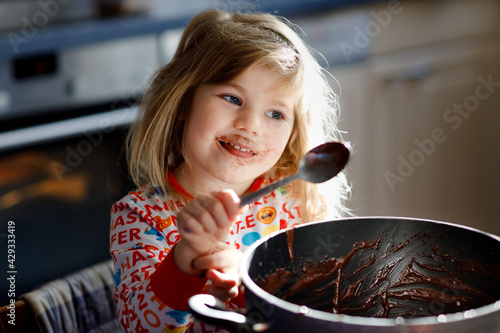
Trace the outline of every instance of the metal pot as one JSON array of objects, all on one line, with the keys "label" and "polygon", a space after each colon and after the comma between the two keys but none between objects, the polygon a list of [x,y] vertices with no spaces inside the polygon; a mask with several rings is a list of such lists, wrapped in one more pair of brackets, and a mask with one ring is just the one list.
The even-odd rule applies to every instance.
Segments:
[{"label": "metal pot", "polygon": [[[189,307],[195,317],[208,323],[225,326],[234,332],[299,332],[314,331],[383,333],[398,332],[454,332],[500,332],[500,237],[466,227],[443,222],[408,218],[370,217],[316,222],[298,226],[291,231],[283,230],[256,242],[245,252],[240,270],[245,290],[246,311],[242,313],[225,309],[223,304],[210,295],[195,295],[189,301]],[[312,267],[330,261],[342,264],[334,273],[317,274],[311,288],[301,278],[304,267]],[[281,274],[281,281],[287,275],[288,283],[266,283]],[[288,292],[300,282],[304,283],[298,292]]]}]

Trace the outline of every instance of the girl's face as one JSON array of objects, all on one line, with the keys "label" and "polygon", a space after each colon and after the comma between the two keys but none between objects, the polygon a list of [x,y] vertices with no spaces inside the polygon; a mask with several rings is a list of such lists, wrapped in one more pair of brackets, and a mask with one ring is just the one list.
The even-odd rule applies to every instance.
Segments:
[{"label": "girl's face", "polygon": [[222,84],[201,85],[196,91],[184,133],[184,155],[186,162],[180,167],[189,173],[189,177],[182,171],[180,182],[191,194],[223,188],[233,188],[239,196],[251,185],[255,178],[273,167],[283,152],[291,134],[294,122],[294,95],[280,75],[264,65],[252,65],[232,81]]}]

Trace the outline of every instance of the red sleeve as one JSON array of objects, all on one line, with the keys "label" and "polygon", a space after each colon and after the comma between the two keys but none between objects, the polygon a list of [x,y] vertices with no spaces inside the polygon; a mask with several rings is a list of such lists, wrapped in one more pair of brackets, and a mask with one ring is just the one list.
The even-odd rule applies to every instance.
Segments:
[{"label": "red sleeve", "polygon": [[192,296],[201,293],[207,281],[206,277],[200,278],[192,277],[181,272],[176,265],[173,258],[173,252],[174,246],[164,259],[156,270],[151,276],[150,284],[153,291],[158,298],[169,307],[180,310],[188,310],[188,299]]}]

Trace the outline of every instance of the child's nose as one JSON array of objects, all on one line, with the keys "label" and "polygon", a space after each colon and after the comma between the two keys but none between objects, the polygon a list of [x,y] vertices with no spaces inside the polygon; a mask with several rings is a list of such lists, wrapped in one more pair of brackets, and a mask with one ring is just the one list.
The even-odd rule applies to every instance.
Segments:
[{"label": "child's nose", "polygon": [[242,110],[239,110],[238,114],[233,123],[236,129],[246,131],[247,133],[258,134],[261,127],[259,113],[254,110],[250,108],[246,108]]}]

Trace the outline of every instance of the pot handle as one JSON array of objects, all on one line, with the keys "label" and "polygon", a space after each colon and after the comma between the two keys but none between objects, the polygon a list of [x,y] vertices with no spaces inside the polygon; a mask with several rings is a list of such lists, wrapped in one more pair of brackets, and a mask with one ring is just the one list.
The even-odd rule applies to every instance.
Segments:
[{"label": "pot handle", "polygon": [[208,294],[199,294],[191,297],[188,301],[188,305],[189,309],[196,319],[214,325],[218,325],[225,326],[233,332],[244,333],[249,332],[253,332],[252,326],[245,315],[228,309],[226,308],[225,304],[213,296]]}]

